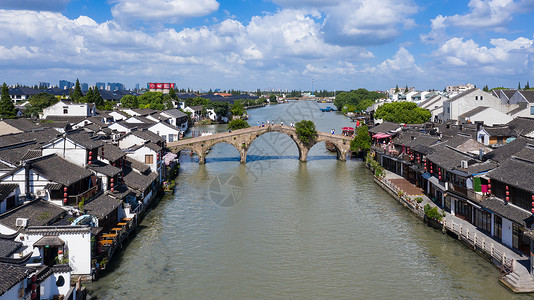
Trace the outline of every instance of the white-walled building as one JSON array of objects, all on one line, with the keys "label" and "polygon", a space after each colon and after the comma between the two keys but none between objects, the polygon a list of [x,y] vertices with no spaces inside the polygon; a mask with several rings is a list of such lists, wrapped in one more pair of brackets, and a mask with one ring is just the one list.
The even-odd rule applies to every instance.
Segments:
[{"label": "white-walled building", "polygon": [[75,103],[71,101],[60,101],[53,105],[43,109],[43,113],[40,116],[41,119],[45,119],[49,116],[74,116],[87,117],[95,115],[95,108],[93,104],[81,103]]}]

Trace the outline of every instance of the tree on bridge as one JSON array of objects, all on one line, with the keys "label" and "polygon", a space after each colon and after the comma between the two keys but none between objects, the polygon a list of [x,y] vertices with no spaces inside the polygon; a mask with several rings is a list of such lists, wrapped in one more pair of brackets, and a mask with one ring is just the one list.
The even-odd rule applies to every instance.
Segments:
[{"label": "tree on bridge", "polygon": [[371,138],[369,135],[368,130],[368,126],[364,124],[364,125],[361,126],[357,128],[355,137],[354,138],[351,142],[350,147],[351,151],[356,152],[366,152],[370,150],[371,144]]},{"label": "tree on bridge", "polygon": [[228,123],[228,129],[233,130],[241,129],[250,127],[250,126],[245,120],[239,119],[234,119]]},{"label": "tree on bridge", "polygon": [[307,145],[309,145],[315,142],[317,138],[317,134],[316,127],[313,121],[307,120],[303,120],[301,121],[296,123],[295,125],[297,136],[301,142]]}]

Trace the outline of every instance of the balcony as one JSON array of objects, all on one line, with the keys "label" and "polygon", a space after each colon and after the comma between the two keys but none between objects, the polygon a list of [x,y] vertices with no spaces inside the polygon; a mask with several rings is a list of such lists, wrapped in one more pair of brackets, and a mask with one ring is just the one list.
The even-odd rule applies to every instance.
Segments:
[{"label": "balcony", "polygon": [[98,193],[99,189],[99,185],[95,185],[89,189],[84,192],[77,195],[72,195],[68,196],[68,199],[66,205],[75,206],[73,205],[78,205],[78,204],[83,198],[85,202],[86,201],[90,199]]},{"label": "balcony", "polygon": [[456,192],[456,193],[465,197],[468,197],[468,189],[465,187],[461,187],[457,185],[450,183],[447,185],[449,186],[449,190]]}]

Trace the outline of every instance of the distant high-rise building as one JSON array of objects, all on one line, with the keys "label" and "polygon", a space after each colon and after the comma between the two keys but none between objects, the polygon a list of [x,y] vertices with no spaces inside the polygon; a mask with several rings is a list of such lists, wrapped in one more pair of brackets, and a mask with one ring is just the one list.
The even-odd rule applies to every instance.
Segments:
[{"label": "distant high-rise building", "polygon": [[46,82],[39,82],[39,89],[46,89],[50,88],[51,84],[50,86],[50,83]]},{"label": "distant high-rise building", "polygon": [[114,83],[108,83],[108,88],[106,88],[110,91],[120,90],[124,90],[125,88],[123,84],[116,82]]},{"label": "distant high-rise building", "polygon": [[81,85],[81,89],[83,92],[88,91],[89,87],[87,83],[82,83]]},{"label": "distant high-rise building", "polygon": [[102,82],[96,82],[96,84],[95,84],[98,89],[101,90],[105,90],[106,84]]},{"label": "distant high-rise building", "polygon": [[135,85],[135,89],[137,92],[140,88],[140,85],[141,84],[137,83]]},{"label": "distant high-rise building", "polygon": [[59,82],[59,86],[58,86],[59,88],[64,90],[66,89],[70,89],[74,87],[74,83],[71,82],[66,80],[60,80]]}]

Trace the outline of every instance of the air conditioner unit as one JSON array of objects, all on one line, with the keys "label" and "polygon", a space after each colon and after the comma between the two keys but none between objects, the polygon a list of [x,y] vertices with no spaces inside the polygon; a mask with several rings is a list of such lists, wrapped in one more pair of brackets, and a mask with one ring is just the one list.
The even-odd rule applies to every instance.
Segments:
[{"label": "air conditioner unit", "polygon": [[466,169],[468,168],[468,162],[464,160],[462,160],[461,163],[461,168]]},{"label": "air conditioner unit", "polygon": [[17,218],[16,221],[16,227],[26,227],[27,225],[27,223],[28,219],[26,218]]},{"label": "air conditioner unit", "polygon": [[47,195],[45,190],[37,190],[36,193],[37,196],[40,197],[46,197],[46,195]]}]

